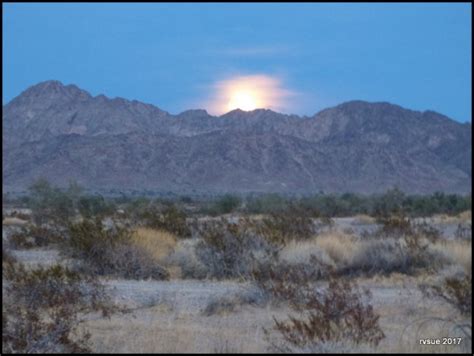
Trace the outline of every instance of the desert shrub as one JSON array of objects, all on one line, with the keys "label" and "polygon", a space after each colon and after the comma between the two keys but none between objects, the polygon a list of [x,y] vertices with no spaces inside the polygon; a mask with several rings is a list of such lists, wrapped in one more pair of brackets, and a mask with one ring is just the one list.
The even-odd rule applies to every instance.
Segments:
[{"label": "desert shrub", "polygon": [[446,265],[460,266],[466,273],[472,270],[472,245],[471,241],[447,240],[442,240],[437,243],[430,245],[429,249],[440,255],[445,262],[446,260]]},{"label": "desert shrub", "polygon": [[138,227],[133,231],[132,236],[134,244],[143,248],[147,250],[154,257],[156,261],[160,261],[165,259],[174,249],[177,242],[176,237],[172,234],[166,231],[142,227]]},{"label": "desert shrub", "polygon": [[114,226],[108,229],[104,228],[99,220],[94,221],[87,220],[70,226],[70,237],[63,246],[62,251],[72,257],[78,258],[84,261],[84,268],[91,273],[102,275],[112,275],[137,279],[143,278],[164,279],[168,279],[168,272],[158,264],[149,251],[134,243],[132,233],[129,229],[122,227]]},{"label": "desert shrub", "polygon": [[387,237],[383,238],[375,238],[371,235],[361,238],[332,231],[318,236],[314,239],[314,248],[319,249],[325,253],[319,256],[326,261],[325,254],[334,262],[336,274],[347,276],[373,275],[377,274],[388,275],[395,272],[407,274],[415,274],[422,270],[433,270],[450,263],[449,258],[438,249],[434,249],[435,244],[430,243],[428,239],[422,235],[406,235],[402,238]]},{"label": "desert shrub", "polygon": [[252,273],[252,277],[254,282],[267,297],[271,296],[277,301],[286,301],[290,299],[294,302],[301,303],[300,297],[306,298],[306,296],[299,294],[298,286],[328,278],[329,274],[333,271],[332,266],[320,260],[316,256],[312,255],[308,262],[292,263],[282,260],[275,260],[271,263],[259,264]]},{"label": "desert shrub", "polygon": [[212,203],[208,210],[208,213],[213,216],[231,213],[241,205],[241,199],[235,195],[226,194]]},{"label": "desert shrub", "polygon": [[388,217],[384,216],[378,216],[376,219],[377,224],[382,225],[377,232],[376,231],[377,235],[387,237],[401,237],[405,235],[413,233],[411,220],[407,216],[403,215],[393,215]]},{"label": "desert shrub", "polygon": [[206,267],[208,272],[207,276],[220,279],[224,278],[247,277],[251,275],[252,271],[256,268],[257,264],[265,263],[277,257],[279,249],[267,240],[255,233],[248,221],[242,220],[237,224],[228,223],[224,218],[217,221],[203,223],[198,234],[203,239],[196,245],[196,254],[198,258]]},{"label": "desert shrub", "polygon": [[328,343],[341,342],[352,344],[366,344],[377,345],[385,336],[379,325],[379,316],[375,312],[370,302],[371,296],[369,290],[360,290],[356,283],[330,275],[327,288],[323,288],[316,286],[314,276],[302,273],[283,277],[276,275],[275,283],[269,283],[270,291],[278,298],[286,301],[293,310],[293,314],[285,321],[274,319],[274,328],[281,336],[283,340],[271,345],[278,350],[285,352],[292,352],[304,350],[316,351],[322,346]]},{"label": "desert shrub", "polygon": [[14,248],[23,248],[25,249],[37,247],[42,247],[63,242],[63,236],[60,229],[49,226],[43,226],[29,225],[22,228],[20,231],[12,233],[8,240],[9,244]]},{"label": "desert shrub", "polygon": [[144,197],[132,199],[124,196],[119,200],[115,202],[118,204],[123,204],[125,207],[125,211],[126,215],[130,217],[135,223],[141,220],[145,219],[149,216],[150,212],[155,212],[156,208],[151,202],[149,198]]},{"label": "desert shrub", "polygon": [[22,212],[13,211],[10,216],[13,217],[15,217],[22,220],[29,221],[31,217],[29,214],[21,213]]},{"label": "desert shrub", "polygon": [[[308,214],[308,211],[295,208],[280,212],[273,212],[271,213],[260,221],[254,223],[257,233],[272,243],[281,244],[285,244],[292,240],[305,240],[311,238],[314,234],[315,230],[315,226],[312,219]],[[330,223],[330,219],[326,220]]]},{"label": "desert shrub", "polygon": [[61,224],[65,225],[75,215],[75,208],[81,189],[76,183],[72,182],[69,186],[67,190],[62,190],[57,187],[52,186],[47,180],[39,179],[29,187],[30,194],[29,203],[32,209],[33,220],[34,220],[36,224],[40,225],[49,221],[53,221],[57,224]]},{"label": "desert shrub", "polygon": [[85,218],[102,217],[113,214],[115,210],[115,208],[112,202],[107,202],[102,196],[98,195],[90,195],[81,197],[78,201],[78,209],[81,216]]},{"label": "desert shrub", "polygon": [[[2,267],[4,263],[5,264],[11,264],[16,262],[16,259],[6,247],[2,245]],[[5,270],[3,267],[2,272],[6,271]]]},{"label": "desert shrub", "polygon": [[470,225],[459,223],[455,231],[454,236],[459,239],[468,240],[470,240],[472,237],[472,225]]},{"label": "desert shrub", "polygon": [[130,240],[130,232],[126,229],[115,226],[109,229],[105,229],[99,219],[94,220],[85,220],[79,223],[70,225],[69,230],[70,236],[65,247],[66,251],[73,257],[83,259],[89,258],[93,260],[100,259],[101,256],[106,248],[122,243],[124,243]]},{"label": "desert shrub", "polygon": [[338,196],[330,194],[328,195],[319,195],[312,198],[302,198],[298,203],[298,205],[312,212],[315,217],[323,216],[328,217],[344,216],[351,215],[350,211],[349,202],[344,198],[348,195]]},{"label": "desert shrub", "polygon": [[101,274],[118,276],[130,279],[144,279],[149,278],[157,280],[165,280],[169,279],[169,272],[159,264],[157,262],[146,250],[132,243],[128,242],[127,243],[117,244],[113,249],[106,251],[103,257],[103,260],[98,271]]},{"label": "desert shrub", "polygon": [[412,224],[412,235],[422,236],[427,239],[432,243],[434,243],[440,240],[442,236],[441,231],[428,223],[424,222],[420,222],[422,223],[416,223]]},{"label": "desert shrub", "polygon": [[405,194],[399,189],[395,187],[395,188],[387,190],[383,195],[377,196],[374,201],[374,205],[373,210],[375,216],[380,217],[387,217],[393,215],[399,215],[403,210],[402,206],[405,198]]},{"label": "desert shrub", "polygon": [[372,235],[375,237],[382,237],[411,239],[409,237],[415,237],[419,242],[422,237],[433,243],[440,240],[441,236],[441,232],[433,226],[425,222],[416,222],[410,218],[402,214],[386,217],[378,217],[376,221],[380,226]]},{"label": "desert shrub", "polygon": [[359,214],[355,216],[354,217],[354,221],[351,223],[354,225],[370,225],[375,223],[376,222],[374,218],[366,214]]},{"label": "desert shrub", "polygon": [[107,317],[114,309],[111,305],[103,287],[93,278],[84,276],[59,266],[29,270],[20,264],[10,263],[3,267],[4,288],[3,292],[4,298],[2,308],[2,353],[40,353],[89,352],[88,341],[90,335],[86,334],[78,335],[74,333],[85,314],[93,312],[100,312]]},{"label": "desert shrub", "polygon": [[332,259],[330,254],[326,250],[321,248],[318,243],[321,241],[321,236],[317,236],[312,239],[304,241],[298,241],[294,240],[289,243],[280,251],[279,256],[280,261],[284,262],[288,262],[290,264],[306,263],[309,264],[313,258],[317,258],[319,261],[323,262],[328,265],[334,265],[335,261]]},{"label": "desert shrub", "polygon": [[165,260],[166,265],[173,266],[178,266],[181,272],[181,278],[186,279],[205,279],[208,273],[207,267],[201,261],[197,256],[196,249],[196,243],[198,243],[198,239],[183,239],[179,240],[174,250]]},{"label": "desert shrub", "polygon": [[191,236],[191,231],[189,227],[186,222],[186,215],[183,211],[179,209],[174,205],[166,206],[162,212],[158,212],[157,210],[151,211],[145,214],[146,225],[152,228],[165,230],[177,236],[182,238],[186,238]]},{"label": "desert shrub", "polygon": [[472,274],[467,274],[462,277],[449,277],[445,278],[441,285],[420,285],[421,290],[425,296],[443,300],[459,311],[462,315],[469,316],[472,314]]},{"label": "desert shrub", "polygon": [[246,212],[254,214],[265,214],[275,212],[280,212],[288,208],[288,200],[277,194],[273,193],[271,194],[266,194],[256,197],[249,197],[246,202]]},{"label": "desert shrub", "polygon": [[456,333],[461,332],[464,337],[462,346],[467,352],[472,351],[472,275],[470,270],[468,273],[461,276],[447,277],[442,281],[441,285],[425,284],[420,284],[419,287],[423,295],[428,298],[432,298],[436,300],[441,300],[452,306],[458,312],[458,316],[454,313],[447,317],[442,318],[436,317],[428,317],[426,322],[439,322],[452,326],[452,333]]},{"label": "desert shrub", "polygon": [[429,267],[433,262],[428,254],[424,250],[412,250],[405,244],[399,241],[393,239],[387,240],[376,240],[366,244],[363,244],[351,258],[338,268],[338,273],[342,275],[350,275],[354,276],[361,275],[365,275],[369,276],[377,274],[388,275],[395,272],[407,274],[414,274],[417,270]]}]

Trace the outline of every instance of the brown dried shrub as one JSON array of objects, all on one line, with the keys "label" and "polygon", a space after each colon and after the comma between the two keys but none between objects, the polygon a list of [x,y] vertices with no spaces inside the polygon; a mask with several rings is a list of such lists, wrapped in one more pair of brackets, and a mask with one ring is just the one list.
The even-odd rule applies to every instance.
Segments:
[{"label": "brown dried shrub", "polygon": [[146,212],[144,216],[146,222],[146,226],[156,229],[162,229],[167,231],[177,236],[177,237],[186,238],[191,237],[191,230],[186,221],[186,213],[179,209],[174,205],[169,205],[164,208],[161,212],[152,209]]},{"label": "brown dried shrub", "polygon": [[[295,313],[288,316],[288,320],[284,321],[274,319],[274,328],[284,339],[272,345],[276,350],[287,352],[306,350],[314,351],[320,346],[330,342],[342,342],[354,344],[363,344],[376,345],[384,338],[384,334],[379,325],[379,316],[374,310],[370,302],[371,296],[369,290],[360,290],[356,283],[345,279],[336,277],[330,267],[324,266],[325,271],[329,276],[328,287],[322,288],[317,286],[316,281],[321,277],[321,273],[317,274],[301,265],[286,266],[286,273],[271,273],[269,279],[259,283],[280,300],[286,301]],[[266,330],[268,337],[270,331]]]},{"label": "brown dried shrub", "polygon": [[472,275],[468,274],[463,277],[449,277],[445,278],[441,285],[421,285],[420,287],[424,295],[428,297],[435,298],[443,300],[454,307],[456,309],[463,315],[468,316],[472,314]]},{"label": "brown dried shrub", "polygon": [[381,225],[380,229],[376,232],[377,236],[390,237],[400,237],[414,233],[413,232],[411,220],[407,217],[403,215],[392,215],[394,216],[382,217],[377,217],[376,222]]},{"label": "brown dried shrub", "polygon": [[255,222],[256,232],[271,242],[281,245],[285,244],[292,240],[303,240],[311,238],[314,234],[314,226],[313,221],[310,215],[304,213],[304,210],[293,208],[295,209],[289,209],[282,212],[272,212],[260,222]]},{"label": "brown dried shrub", "polygon": [[115,308],[110,303],[103,287],[93,277],[85,276],[58,265],[47,268],[41,268],[34,270],[29,270],[19,263],[3,263],[3,292],[4,298],[2,306],[2,353],[46,353],[53,352],[58,353],[89,352],[88,340],[91,335],[85,334],[76,334],[77,328],[87,313],[99,312],[107,317]]},{"label": "brown dried shrub", "polygon": [[19,249],[26,249],[38,247],[42,247],[63,242],[64,241],[63,234],[56,228],[49,227],[43,226],[29,225],[24,227],[19,231],[14,233],[9,237],[8,241],[11,247]]}]

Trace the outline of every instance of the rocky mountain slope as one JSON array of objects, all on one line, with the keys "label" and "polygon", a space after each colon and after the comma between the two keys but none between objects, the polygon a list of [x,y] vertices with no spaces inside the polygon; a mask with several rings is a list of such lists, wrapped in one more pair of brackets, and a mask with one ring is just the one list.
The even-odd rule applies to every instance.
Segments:
[{"label": "rocky mountain slope", "polygon": [[172,115],[152,105],[120,98],[110,99],[103,95],[95,97],[73,85],[64,85],[57,81],[47,81],[31,87],[3,107],[3,190],[22,190],[40,176],[60,185],[65,185],[72,179],[89,188],[99,190],[136,190],[171,191],[179,193],[206,192],[286,192],[291,193],[338,192],[378,193],[396,185],[409,193],[426,193],[437,191],[466,193],[471,191],[471,165],[472,143],[471,124],[461,124],[433,111],[417,112],[387,103],[349,102],[322,111],[311,117],[301,117],[260,109],[248,112],[235,110],[219,117],[212,116],[203,110],[189,110],[177,115]]}]

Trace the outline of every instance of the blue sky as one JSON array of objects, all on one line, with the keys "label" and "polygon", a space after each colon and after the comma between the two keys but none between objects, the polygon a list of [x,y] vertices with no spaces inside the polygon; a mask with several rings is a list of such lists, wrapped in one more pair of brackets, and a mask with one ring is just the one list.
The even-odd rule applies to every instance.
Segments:
[{"label": "blue sky", "polygon": [[174,114],[191,108],[208,108],[210,102],[221,99],[217,83],[239,77],[264,76],[278,80],[281,92],[291,93],[291,98],[279,107],[281,111],[310,116],[322,109],[348,100],[387,101],[415,110],[435,110],[462,122],[471,121],[471,4],[313,4],[305,3],[241,4],[235,3],[213,4],[106,4],[3,4],[3,101],[4,105],[29,86],[45,80],[56,79],[66,84],[73,83],[95,95],[102,93],[110,97],[118,96],[150,103]]}]

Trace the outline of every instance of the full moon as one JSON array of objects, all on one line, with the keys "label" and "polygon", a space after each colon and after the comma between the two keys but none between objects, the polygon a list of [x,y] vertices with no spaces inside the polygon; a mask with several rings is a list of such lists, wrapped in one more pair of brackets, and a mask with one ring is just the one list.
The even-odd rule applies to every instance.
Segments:
[{"label": "full moon", "polygon": [[281,111],[286,109],[288,105],[288,99],[294,95],[293,91],[283,88],[281,80],[277,77],[261,74],[255,74],[257,75],[239,76],[230,77],[217,82],[213,85],[214,93],[207,104],[205,106],[210,109],[212,113],[219,115],[225,114],[227,112],[238,109],[245,111],[251,111],[257,109],[269,109],[277,111]]},{"label": "full moon", "polygon": [[255,109],[259,107],[259,99],[257,93],[249,90],[242,89],[231,93],[231,96],[227,106],[228,111],[239,109],[246,111],[250,111]]}]

